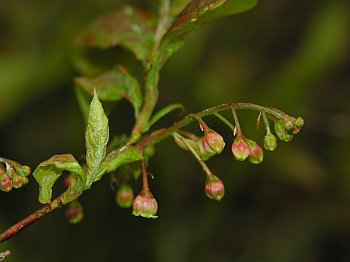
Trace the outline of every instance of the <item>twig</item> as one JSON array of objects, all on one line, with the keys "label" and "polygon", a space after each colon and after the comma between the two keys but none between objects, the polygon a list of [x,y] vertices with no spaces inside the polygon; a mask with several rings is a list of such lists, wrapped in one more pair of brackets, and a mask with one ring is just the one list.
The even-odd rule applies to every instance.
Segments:
[{"label": "twig", "polygon": [[31,224],[35,222],[41,218],[64,205],[62,201],[61,200],[61,196],[63,195],[61,195],[51,202],[47,204],[38,210],[34,212],[22,220],[12,226],[5,231],[0,235],[0,243],[1,243],[7,240]]}]

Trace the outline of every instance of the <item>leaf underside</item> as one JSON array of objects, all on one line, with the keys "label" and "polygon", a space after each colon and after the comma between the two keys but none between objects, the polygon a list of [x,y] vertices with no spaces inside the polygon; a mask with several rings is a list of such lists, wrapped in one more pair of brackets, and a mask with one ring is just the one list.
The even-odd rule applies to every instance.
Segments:
[{"label": "leaf underside", "polygon": [[46,161],[42,163],[37,167],[33,173],[33,177],[34,176],[39,185],[39,202],[44,204],[48,203],[51,199],[52,195],[52,188],[57,179],[62,175],[64,171],[67,171],[77,175],[80,181],[79,184],[82,191],[84,183],[85,185],[86,175],[80,164],[76,160],[71,154],[64,154],[62,155],[56,155]]}]

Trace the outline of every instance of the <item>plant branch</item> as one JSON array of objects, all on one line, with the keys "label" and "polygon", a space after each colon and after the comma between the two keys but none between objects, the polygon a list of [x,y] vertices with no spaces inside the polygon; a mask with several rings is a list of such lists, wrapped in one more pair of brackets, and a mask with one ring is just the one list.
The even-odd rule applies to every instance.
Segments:
[{"label": "plant branch", "polygon": [[155,106],[158,101],[158,90],[159,74],[161,67],[161,60],[162,55],[159,51],[159,46],[162,38],[164,34],[169,26],[169,18],[168,16],[170,3],[169,0],[161,0],[160,12],[156,31],[151,58],[149,63],[145,67],[145,84],[144,103],[142,108],[131,133],[131,137],[128,144],[132,144],[138,141],[142,134],[148,130],[149,126],[149,120],[153,113]]},{"label": "plant branch", "polygon": [[[173,125],[158,132],[146,138],[142,141],[134,146],[134,147],[142,151],[145,146],[150,145],[156,144],[172,135],[178,130],[188,125],[197,119],[205,116],[217,113],[224,110],[235,109],[245,109],[256,110],[260,112],[264,112],[272,116],[277,119],[290,118],[288,115],[276,109],[257,105],[249,103],[230,103],[216,106],[209,108],[195,114],[191,114],[187,116],[178,122],[174,123]],[[34,212],[22,220],[12,226],[0,234],[0,244],[13,236],[18,233],[26,227],[35,222],[44,216],[50,213],[68,203],[62,200],[64,199],[64,194],[61,195],[48,204],[47,204],[38,210]]]},{"label": "plant branch", "polygon": [[162,130],[153,135],[146,138],[134,147],[141,148],[147,145],[153,145],[170,136],[175,132],[180,129],[186,126],[199,118],[226,110],[231,109],[246,109],[259,111],[265,112],[273,116],[277,119],[282,119],[290,116],[276,109],[257,105],[250,103],[227,103],[229,104],[224,104],[212,107],[204,110],[195,114],[191,114],[169,127]]},{"label": "plant branch", "polygon": [[0,234],[0,243],[1,243],[7,240],[31,224],[50,213],[64,205],[62,199],[61,201],[62,195],[61,195],[51,202],[45,205],[22,220],[12,226]]}]

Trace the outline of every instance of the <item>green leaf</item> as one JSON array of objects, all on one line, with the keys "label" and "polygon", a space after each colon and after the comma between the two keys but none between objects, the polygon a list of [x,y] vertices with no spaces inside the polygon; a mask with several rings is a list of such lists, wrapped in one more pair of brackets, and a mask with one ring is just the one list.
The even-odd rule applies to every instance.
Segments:
[{"label": "green leaf", "polygon": [[98,18],[89,25],[86,28],[77,39],[76,43],[80,45],[86,45],[90,47],[107,48],[114,46],[120,45],[128,49],[135,55],[137,59],[144,61],[148,58],[153,45],[154,38],[155,22],[154,17],[144,13],[129,6],[125,6],[122,10],[117,10],[107,14]]},{"label": "green leaf", "polygon": [[192,0],[179,15],[169,30],[166,37],[177,37],[182,36],[187,33],[199,27],[208,21],[216,18],[230,15],[243,12],[248,10],[255,6],[258,0]]},{"label": "green leaf", "polygon": [[[52,194],[52,188],[57,179],[60,177],[65,170],[77,175],[79,177],[81,186],[85,184],[86,176],[85,172],[80,165],[76,160],[71,154],[64,154],[62,155],[56,155],[46,161],[42,163],[37,167],[33,173],[34,178],[35,178],[39,185],[39,202],[43,204],[47,203],[51,200]],[[80,188],[83,190],[83,187]]]},{"label": "green leaf", "polygon": [[185,110],[182,104],[176,103],[172,103],[174,104],[170,104],[161,109],[153,115],[149,122],[149,128],[153,125],[163,117],[173,111],[177,109]]},{"label": "green leaf", "polygon": [[[216,18],[222,17],[243,12],[253,8],[256,4],[258,0],[193,0],[188,2],[187,6],[181,12],[164,36],[160,45],[160,61],[163,63],[182,46],[184,36],[188,33],[200,27],[207,22]],[[183,6],[187,1],[177,0],[176,2],[179,6]]]},{"label": "green leaf", "polygon": [[62,194],[61,193],[60,199],[63,204],[69,203],[77,199],[82,193],[85,189],[88,189],[85,186],[85,182],[82,182],[78,175],[74,173],[71,173],[69,176],[69,186],[67,190]]},{"label": "green leaf", "polygon": [[141,151],[133,147],[122,147],[122,148],[111,151],[106,157],[103,161],[101,165],[100,171],[98,175],[95,180],[96,181],[100,179],[105,173],[109,173],[119,169],[117,168],[125,164],[130,163],[141,160],[143,157]]},{"label": "green leaf", "polygon": [[[122,67],[117,68],[96,77],[79,77],[75,79],[76,85],[81,88],[90,95],[94,94],[95,89],[101,101],[118,101],[124,98],[130,101],[134,108],[135,116],[136,118],[138,114],[143,101],[142,96],[140,85],[137,80],[133,77]],[[86,103],[83,94],[77,93],[78,100],[81,105],[83,112],[86,111]]]},{"label": "green leaf", "polygon": [[87,187],[89,187],[95,179],[96,176],[100,167],[100,165],[106,154],[106,149],[109,138],[109,133],[108,120],[104,112],[102,105],[99,100],[95,91],[90,107],[87,128],[85,137],[86,143],[86,148],[87,176]]}]

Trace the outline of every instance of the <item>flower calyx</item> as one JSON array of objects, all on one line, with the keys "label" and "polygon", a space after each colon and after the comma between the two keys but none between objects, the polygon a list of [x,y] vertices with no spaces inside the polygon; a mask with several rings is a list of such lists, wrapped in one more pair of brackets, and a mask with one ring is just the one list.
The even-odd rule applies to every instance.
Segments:
[{"label": "flower calyx", "polygon": [[207,174],[206,179],[205,189],[204,190],[206,195],[211,199],[219,201],[224,197],[225,191],[224,185],[222,181],[216,176],[212,174]]},{"label": "flower calyx", "polygon": [[81,222],[84,217],[84,210],[82,204],[77,200],[75,200],[67,205],[65,212],[65,215],[68,222],[72,224],[76,224],[80,222]]},{"label": "flower calyx", "polygon": [[158,209],[158,205],[156,200],[148,189],[144,189],[137,195],[133,202],[133,210],[132,214],[135,216],[139,216],[147,218],[157,218],[156,214]]},{"label": "flower calyx", "polygon": [[254,141],[249,139],[246,139],[246,141],[250,148],[248,159],[250,163],[257,164],[261,163],[263,160],[263,151],[259,145]]},{"label": "flower calyx", "polygon": [[116,202],[120,208],[129,208],[132,206],[134,198],[134,195],[132,187],[126,183],[123,183],[118,187],[115,198]]},{"label": "flower calyx", "polygon": [[242,135],[237,135],[231,147],[234,158],[239,161],[243,161],[248,158],[248,157],[250,153],[250,147],[246,141],[246,138]]},{"label": "flower calyx", "polygon": [[223,138],[220,134],[215,131],[211,129],[205,131],[204,135],[201,140],[203,150],[210,154],[214,155],[215,154],[220,154],[223,150],[225,146],[225,143]]}]

